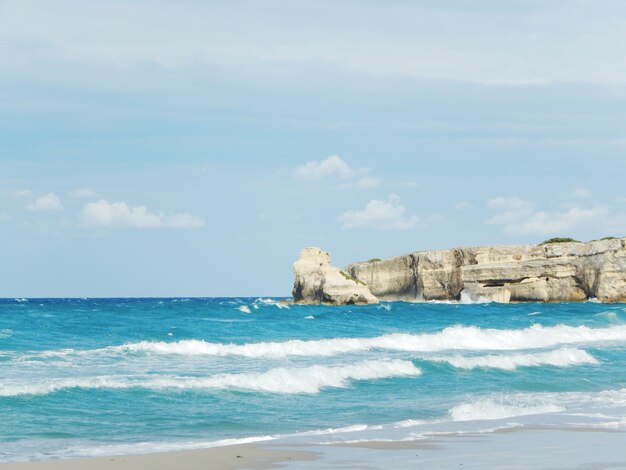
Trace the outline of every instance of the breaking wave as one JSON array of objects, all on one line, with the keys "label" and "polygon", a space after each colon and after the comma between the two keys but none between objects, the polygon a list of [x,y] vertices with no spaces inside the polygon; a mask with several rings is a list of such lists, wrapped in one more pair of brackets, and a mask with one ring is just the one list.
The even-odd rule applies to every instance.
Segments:
[{"label": "breaking wave", "polygon": [[522,405],[515,405],[500,403],[489,399],[458,405],[449,410],[449,414],[453,421],[488,420],[494,420],[528,415],[550,413],[561,412],[566,410],[564,407],[552,404],[530,406]]},{"label": "breaking wave", "polygon": [[43,395],[62,390],[75,388],[92,389],[120,389],[139,388],[157,390],[222,390],[227,389],[290,394],[317,393],[323,388],[345,388],[352,380],[369,380],[408,376],[418,376],[422,371],[411,362],[400,360],[372,360],[349,365],[332,367],[319,365],[300,368],[277,368],[258,373],[222,374],[207,377],[151,376],[107,376],[76,378],[49,379],[36,383],[4,382],[0,384],[0,396],[6,397],[22,395]]},{"label": "breaking wave", "polygon": [[375,349],[395,351],[420,352],[436,352],[449,350],[486,351],[499,351],[533,349],[539,349],[571,344],[591,344],[600,342],[621,341],[626,340],[626,325],[617,325],[607,328],[591,328],[584,326],[577,327],[562,325],[546,327],[537,324],[524,329],[493,329],[458,325],[446,328],[436,333],[418,334],[396,333],[370,338],[338,338],[315,340],[291,340],[280,342],[265,342],[238,344],[230,343],[213,343],[200,340],[181,340],[176,342],[144,341],[94,350],[77,350],[69,349],[37,353],[30,356],[56,357],[72,355],[143,353],[156,354],[173,354],[193,356],[238,356],[252,358],[281,358],[291,356],[330,356],[346,353],[356,353]]},{"label": "breaking wave", "polygon": [[[455,421],[484,420],[492,420],[537,414],[552,413],[567,411],[573,417],[577,411],[587,413],[591,410],[607,409],[614,410],[616,406],[626,406],[626,388],[617,390],[606,390],[599,392],[550,392],[520,393],[508,395],[482,398],[475,401],[460,404],[450,409],[448,415]],[[618,407],[617,412],[622,413]]]},{"label": "breaking wave", "polygon": [[596,364],[599,362],[586,351],[574,348],[563,348],[556,350],[544,352],[522,354],[475,356],[471,357],[461,356],[434,358],[428,359],[437,362],[446,362],[457,368],[468,369],[472,369],[481,367],[486,368],[494,368],[506,370],[513,370],[518,367],[541,366],[545,365],[561,367],[565,367],[586,364]]}]

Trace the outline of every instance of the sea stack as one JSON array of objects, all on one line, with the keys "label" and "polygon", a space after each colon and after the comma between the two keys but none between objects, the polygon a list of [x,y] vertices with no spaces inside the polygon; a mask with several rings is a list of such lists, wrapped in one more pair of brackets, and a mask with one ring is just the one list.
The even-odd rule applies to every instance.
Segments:
[{"label": "sea stack", "polygon": [[382,300],[426,301],[431,300],[488,300],[502,303],[531,301],[538,302],[576,302],[594,299],[603,302],[626,302],[626,238],[614,238],[587,242],[548,243],[539,245],[489,246],[418,252],[392,258],[350,264],[345,269],[351,276],[367,285],[373,295]]},{"label": "sea stack", "polygon": [[336,305],[369,304],[378,303],[378,299],[373,295],[365,284],[336,267],[330,265],[330,254],[318,248],[310,247],[301,250],[299,259],[293,265],[295,279],[292,294],[295,303],[310,304],[327,304]]}]

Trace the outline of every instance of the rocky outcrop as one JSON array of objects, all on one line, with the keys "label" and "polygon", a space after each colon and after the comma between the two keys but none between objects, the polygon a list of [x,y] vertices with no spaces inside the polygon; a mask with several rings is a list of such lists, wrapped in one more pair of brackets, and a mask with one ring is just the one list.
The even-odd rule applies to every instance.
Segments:
[{"label": "rocky outcrop", "polygon": [[295,262],[293,267],[295,279],[292,293],[294,302],[312,304],[321,303],[337,305],[364,304],[369,304],[378,302],[365,284],[330,264],[330,254],[318,248],[311,247],[301,250],[299,260]]},{"label": "rocky outcrop", "polygon": [[367,285],[374,296],[385,300],[425,301],[430,300],[486,299],[504,303],[528,301],[556,302],[561,301],[582,301],[593,298],[603,302],[626,302],[626,238],[580,243],[559,243],[542,245],[490,246],[419,252],[393,258],[351,264],[345,269],[351,276]]}]

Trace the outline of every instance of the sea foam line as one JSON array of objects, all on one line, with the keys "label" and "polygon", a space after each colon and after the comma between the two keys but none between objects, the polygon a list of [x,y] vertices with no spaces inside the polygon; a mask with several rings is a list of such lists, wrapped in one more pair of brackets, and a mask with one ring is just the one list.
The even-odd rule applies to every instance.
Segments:
[{"label": "sea foam line", "polygon": [[562,348],[551,351],[524,354],[522,353],[498,355],[476,356],[465,356],[443,357],[428,358],[428,360],[439,362],[446,362],[454,367],[463,369],[486,368],[493,368],[507,370],[513,370],[518,367],[541,366],[546,365],[560,367],[566,367],[585,364],[597,364],[598,362],[595,358],[586,351],[574,348]]},{"label": "sea foam line", "polygon": [[411,362],[402,360],[371,360],[353,364],[333,367],[320,365],[298,368],[276,368],[265,372],[255,373],[225,374],[203,377],[157,376],[107,376],[60,378],[40,380],[36,383],[20,381],[6,381],[0,384],[0,395],[5,397],[23,395],[43,395],[62,390],[75,388],[92,389],[117,389],[140,388],[156,390],[196,390],[200,389],[213,390],[227,389],[262,392],[292,394],[308,393],[312,394],[317,393],[323,388],[346,388],[352,380],[370,380],[397,377],[418,376],[422,371]]},{"label": "sea foam line", "polygon": [[281,358],[291,356],[332,356],[345,353],[356,353],[375,349],[395,351],[420,352],[458,351],[503,351],[546,348],[570,344],[588,344],[612,341],[626,341],[626,325],[617,325],[606,328],[590,328],[586,326],[576,326],[560,325],[545,327],[539,324],[523,329],[490,329],[473,326],[454,325],[435,333],[414,334],[396,333],[367,338],[336,338],[316,340],[291,340],[280,342],[264,342],[239,344],[227,343],[213,343],[196,339],[182,340],[174,342],[154,341],[144,341],[92,350],[79,350],[71,349],[43,351],[20,356],[18,360],[52,357],[128,354],[140,353],[149,354],[172,354],[188,356],[236,356],[252,358]]},{"label": "sea foam line", "polygon": [[488,399],[458,405],[449,410],[449,415],[453,421],[493,420],[538,414],[552,413],[566,411],[565,407],[555,404],[533,405],[518,405],[501,403]]},{"label": "sea foam line", "polygon": [[433,352],[447,350],[514,350],[544,348],[563,344],[590,343],[608,341],[626,341],[626,325],[615,326],[607,328],[591,328],[584,326],[575,327],[564,325],[548,327],[536,324],[524,329],[483,329],[479,327],[455,325],[436,333],[418,334],[395,333],[371,338],[337,338],[317,340],[290,340],[282,342],[266,342],[239,344],[212,343],[199,340],[182,340],[174,343],[145,341],[106,348],[113,351],[158,353],[169,354],[259,357],[312,356],[327,356],[378,349],[415,352]]}]

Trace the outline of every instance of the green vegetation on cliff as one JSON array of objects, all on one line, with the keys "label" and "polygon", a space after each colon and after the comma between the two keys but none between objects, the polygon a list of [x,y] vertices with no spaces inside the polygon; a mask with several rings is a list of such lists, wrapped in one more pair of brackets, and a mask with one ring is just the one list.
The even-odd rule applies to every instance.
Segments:
[{"label": "green vegetation on cliff", "polygon": [[561,243],[581,243],[580,241],[572,238],[566,237],[555,237],[546,240],[539,244],[542,245]]},{"label": "green vegetation on cliff", "polygon": [[357,279],[353,277],[347,273],[343,271],[340,271],[340,273],[344,278],[348,280],[353,281],[358,284],[365,285],[365,283],[364,283],[358,279]]}]

